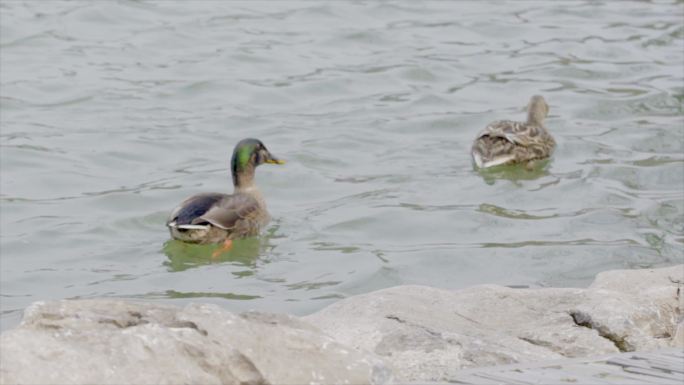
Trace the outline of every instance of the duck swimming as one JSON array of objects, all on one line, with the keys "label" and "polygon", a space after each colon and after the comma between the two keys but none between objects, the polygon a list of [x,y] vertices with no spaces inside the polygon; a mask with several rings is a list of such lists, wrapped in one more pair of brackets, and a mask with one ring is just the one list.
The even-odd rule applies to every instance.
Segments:
[{"label": "duck swimming", "polygon": [[479,133],[472,146],[471,152],[474,163],[479,168],[486,168],[501,165],[520,163],[533,164],[534,161],[548,158],[553,152],[556,142],[542,123],[549,113],[549,107],[542,96],[536,95],[531,98],[528,107],[527,122],[517,122],[506,120],[492,122]]},{"label": "duck swimming", "polygon": [[[284,164],[285,162],[273,156],[259,139],[248,138],[241,141],[236,145],[232,155],[231,167],[234,190],[234,194],[210,193],[199,193],[186,199],[172,211],[166,223],[172,238],[185,242],[203,244],[224,242],[222,252],[231,247],[233,239],[254,236],[269,222],[270,217],[267,211],[265,202],[254,181],[255,170],[257,166],[265,163],[274,164]],[[215,251],[214,256],[218,255]]]}]

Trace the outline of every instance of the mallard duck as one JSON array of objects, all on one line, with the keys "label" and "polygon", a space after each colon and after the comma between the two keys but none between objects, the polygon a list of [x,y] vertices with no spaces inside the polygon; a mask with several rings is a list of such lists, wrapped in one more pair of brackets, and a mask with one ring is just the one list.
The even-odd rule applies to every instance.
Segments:
[{"label": "mallard duck", "polygon": [[505,164],[524,163],[528,165],[537,160],[548,158],[552,153],[556,144],[553,138],[542,123],[549,113],[549,107],[542,96],[536,95],[531,98],[528,107],[527,122],[517,122],[505,120],[492,122],[479,133],[472,146],[472,155],[475,165],[479,168],[486,168]]},{"label": "mallard duck", "polygon": [[248,138],[241,141],[236,145],[232,155],[231,167],[234,190],[233,195],[218,193],[202,193],[194,195],[186,199],[172,211],[166,223],[171,235],[174,239],[186,242],[204,244],[224,242],[224,249],[229,248],[233,239],[257,235],[262,227],[266,225],[270,219],[264,200],[254,182],[255,168],[263,163],[276,164],[281,164],[285,162],[273,156],[267,149],[262,142],[257,139]]}]

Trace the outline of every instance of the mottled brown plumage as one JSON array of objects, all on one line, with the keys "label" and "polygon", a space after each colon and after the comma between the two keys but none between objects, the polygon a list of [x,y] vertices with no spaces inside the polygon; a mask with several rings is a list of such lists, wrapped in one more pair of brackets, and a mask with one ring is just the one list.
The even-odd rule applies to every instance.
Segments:
[{"label": "mottled brown plumage", "polygon": [[528,163],[536,160],[548,158],[552,154],[555,147],[555,141],[542,123],[548,114],[549,108],[543,97],[537,95],[532,97],[528,105],[528,117],[527,122],[517,122],[505,120],[492,122],[482,131],[478,135],[473,144],[471,153],[475,164],[478,168],[484,168],[507,164],[522,163]]},{"label": "mottled brown plumage", "polygon": [[264,199],[254,183],[254,173],[257,166],[264,163],[282,164],[284,162],[274,157],[258,139],[244,139],[236,145],[231,162],[231,167],[233,176],[234,194],[210,193],[201,193],[189,197],[173,210],[167,221],[167,225],[173,238],[179,240],[192,243],[217,243],[229,240],[257,235],[262,227],[266,225],[270,219]]}]

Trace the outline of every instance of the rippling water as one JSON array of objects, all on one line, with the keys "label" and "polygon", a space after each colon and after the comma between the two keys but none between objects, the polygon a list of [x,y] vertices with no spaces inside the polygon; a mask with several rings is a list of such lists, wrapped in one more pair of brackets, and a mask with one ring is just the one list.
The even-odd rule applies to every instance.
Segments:
[{"label": "rippling water", "polygon": [[[684,4],[656,2],[273,2],[3,1],[0,5],[1,236],[0,241],[2,328],[12,326],[30,301],[61,298],[124,297],[182,303],[190,301],[214,302],[231,310],[256,309],[306,314],[346,296],[398,284],[418,283],[453,289],[481,283],[532,286],[583,286],[602,270],[667,265],[684,262],[684,73]],[[186,196],[201,191],[232,191],[227,165],[234,143],[245,137],[258,137],[288,165],[260,167],[257,178],[274,220],[262,237],[238,242],[234,250],[216,262],[207,257],[207,249],[170,242],[163,223],[170,209]],[[559,142],[555,157],[545,168],[533,172],[514,168],[483,174],[473,171],[468,153],[473,136],[492,119],[522,119],[529,96],[543,93],[552,108],[548,126]]]}]

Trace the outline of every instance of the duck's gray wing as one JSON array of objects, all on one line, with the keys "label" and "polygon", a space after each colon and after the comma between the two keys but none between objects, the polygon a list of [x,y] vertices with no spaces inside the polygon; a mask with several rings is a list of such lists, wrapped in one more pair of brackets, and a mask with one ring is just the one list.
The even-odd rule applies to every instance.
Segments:
[{"label": "duck's gray wing", "polygon": [[213,204],[208,210],[193,221],[193,224],[199,224],[203,222],[207,222],[217,227],[228,230],[234,229],[239,221],[246,219],[251,219],[258,215],[260,207],[259,203],[256,198],[246,194],[235,194],[225,196]]},{"label": "duck's gray wing", "polygon": [[196,224],[196,220],[209,211],[212,207],[231,195],[216,193],[201,193],[192,196],[186,199],[177,207],[172,211],[167,221],[167,225],[173,224],[174,226],[179,225],[189,225]]},{"label": "duck's gray wing", "polygon": [[477,139],[487,136],[493,138],[501,138],[513,144],[524,146],[530,146],[542,142],[543,128],[525,123],[506,120],[491,122],[487,127],[479,133]]}]

